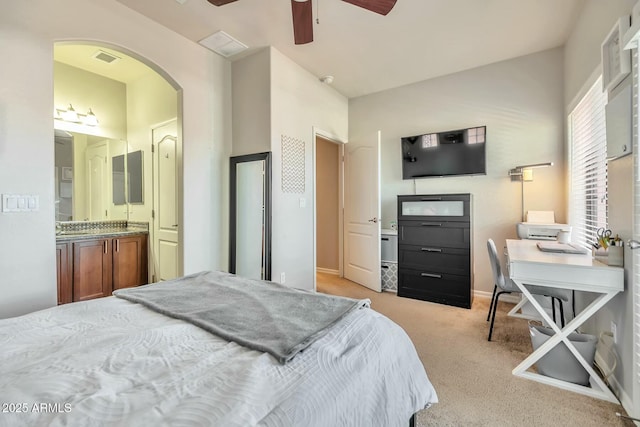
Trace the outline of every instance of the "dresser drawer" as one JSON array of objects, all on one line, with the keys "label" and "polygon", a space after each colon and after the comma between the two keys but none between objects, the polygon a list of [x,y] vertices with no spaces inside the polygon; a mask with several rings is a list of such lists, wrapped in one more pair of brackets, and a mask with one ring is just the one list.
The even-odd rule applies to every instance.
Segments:
[{"label": "dresser drawer", "polygon": [[398,195],[398,221],[409,220],[430,220],[453,221],[469,222],[471,215],[471,198],[470,194],[438,194],[434,195]]},{"label": "dresser drawer", "polygon": [[424,245],[426,242],[429,246],[436,247],[449,247],[468,248],[470,244],[470,229],[468,223],[461,223],[430,221],[406,221],[399,224],[398,237],[399,245]]},{"label": "dresser drawer", "polygon": [[471,307],[470,277],[443,273],[437,273],[429,271],[413,269],[399,268],[399,277],[398,296],[413,298],[467,308]]},{"label": "dresser drawer", "polygon": [[468,276],[470,272],[470,252],[468,248],[456,248],[438,247],[430,245],[413,246],[411,245],[401,245],[399,252],[399,262],[405,267],[437,272],[441,272],[464,276]]}]

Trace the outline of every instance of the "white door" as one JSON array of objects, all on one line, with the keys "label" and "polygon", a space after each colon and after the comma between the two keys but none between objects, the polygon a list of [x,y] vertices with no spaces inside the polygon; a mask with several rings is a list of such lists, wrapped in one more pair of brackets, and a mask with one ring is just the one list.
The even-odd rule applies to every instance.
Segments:
[{"label": "white door", "polygon": [[88,219],[92,221],[108,219],[108,204],[107,197],[110,193],[109,189],[111,188],[109,177],[108,162],[109,154],[107,140],[88,146],[86,152],[87,192],[87,207]]},{"label": "white door", "polygon": [[344,212],[345,235],[344,270],[346,278],[381,293],[381,258],[380,247],[381,243],[380,228],[380,159],[380,131],[370,135],[363,140],[350,141],[345,147],[345,189]]},{"label": "white door", "polygon": [[169,280],[180,276],[180,228],[178,211],[179,189],[177,182],[177,128],[176,119],[152,129],[154,173],[153,181],[154,191],[153,240],[153,264],[156,281]]}]

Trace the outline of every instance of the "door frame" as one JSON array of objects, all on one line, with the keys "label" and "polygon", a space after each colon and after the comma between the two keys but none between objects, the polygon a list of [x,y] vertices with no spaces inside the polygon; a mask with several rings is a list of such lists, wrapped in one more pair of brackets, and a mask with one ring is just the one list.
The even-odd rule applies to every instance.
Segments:
[{"label": "door frame", "polygon": [[317,168],[316,138],[320,137],[338,145],[339,151],[340,162],[338,184],[339,196],[338,223],[338,257],[339,263],[338,267],[339,277],[344,277],[344,262],[343,258],[344,254],[344,232],[343,228],[344,212],[344,148],[348,141],[343,140],[337,135],[314,126],[312,129],[312,180],[313,216],[313,290],[316,291],[317,279],[317,188],[316,178]]}]

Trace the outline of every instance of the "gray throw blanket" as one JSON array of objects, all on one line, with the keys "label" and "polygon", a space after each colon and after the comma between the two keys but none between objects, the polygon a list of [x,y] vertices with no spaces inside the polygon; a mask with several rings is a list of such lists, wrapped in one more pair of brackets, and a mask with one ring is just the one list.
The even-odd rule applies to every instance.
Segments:
[{"label": "gray throw blanket", "polygon": [[132,288],[121,289],[113,292],[115,296],[141,304],[160,313],[189,322],[225,339],[253,349],[271,354],[283,365],[326,333],[328,329],[357,308],[368,307],[370,303],[369,299],[357,300],[292,289],[276,283],[249,279],[222,272],[202,272],[174,280]]}]

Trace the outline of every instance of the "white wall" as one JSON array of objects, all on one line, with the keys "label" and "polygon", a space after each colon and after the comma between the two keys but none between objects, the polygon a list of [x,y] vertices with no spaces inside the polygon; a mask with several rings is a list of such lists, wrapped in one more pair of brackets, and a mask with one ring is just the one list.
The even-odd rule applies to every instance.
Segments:
[{"label": "white wall", "polygon": [[152,166],[153,160],[151,150],[151,126],[168,121],[177,117],[177,106],[178,102],[176,90],[156,73],[152,73],[126,85],[127,136],[128,152],[141,150],[143,154],[143,179],[144,191],[142,204],[132,204],[128,206],[128,219],[134,221],[151,222],[151,212],[153,208],[153,171]]},{"label": "white wall", "polygon": [[[315,139],[313,132],[314,127],[319,129],[343,141],[347,141],[348,129],[348,102],[346,98],[276,50],[271,47],[271,149],[273,153],[273,249],[272,278],[278,281],[282,272],[286,272],[286,284],[300,289],[314,289],[315,275],[314,244],[313,240],[314,226],[314,202],[313,185],[314,173],[313,150]],[[304,141],[305,147],[305,193],[286,193],[282,191],[282,135]],[[305,207],[300,207],[300,199],[304,199]]]},{"label": "white wall", "polygon": [[67,108],[71,103],[78,114],[85,114],[92,109],[99,121],[99,126],[88,126],[56,120],[54,124],[57,129],[94,135],[115,139],[124,140],[127,135],[126,84],[59,62],[54,62],[54,107],[62,109]]},{"label": "white wall", "polygon": [[[565,47],[565,105],[568,112],[586,84],[593,84],[589,79],[593,72],[601,66],[601,44],[619,17],[630,14],[636,0],[609,0],[605,2],[594,0],[587,0]],[[596,334],[610,330],[611,321],[616,322],[619,341],[615,348],[621,360],[616,370],[614,386],[618,391],[618,395],[625,407],[630,411],[632,407],[633,385],[633,307],[631,258],[628,252],[625,256],[625,292],[617,296],[604,307],[585,327],[585,331]],[[631,238],[633,206],[633,162],[631,156],[608,162],[608,185],[609,227],[626,240]],[[580,297],[577,302],[585,303]]]},{"label": "white wall", "polygon": [[[348,124],[348,104],[346,98],[273,48],[268,48],[233,64],[233,92],[234,115],[233,154],[237,155],[268,151],[272,151],[272,280],[280,282],[281,273],[285,273],[285,284],[296,288],[313,289],[315,281],[313,236],[314,230],[313,175],[314,167],[312,158],[314,142],[313,128],[318,128],[342,140],[347,140]],[[283,193],[282,188],[282,158],[281,139],[282,135],[304,141],[304,176],[305,188],[303,193]],[[302,198],[306,206],[299,206]]]},{"label": "white wall", "polygon": [[[509,181],[508,170],[518,165],[551,161],[559,166],[535,170],[533,182],[525,183],[525,210],[554,210],[559,223],[565,219],[563,180],[563,122],[562,49],[554,49],[350,100],[349,111],[350,137],[381,129],[382,228],[390,228],[390,222],[397,219],[397,195],[410,194],[455,193],[471,193],[473,197],[473,228],[475,264],[475,291],[492,292],[493,282],[486,247],[486,240],[491,237],[500,248],[507,238],[515,238],[515,225],[521,218],[521,183]],[[405,136],[473,127],[487,125],[487,174],[483,176],[434,178],[411,180],[402,180],[400,138]]]},{"label": "white wall", "polygon": [[270,49],[266,48],[256,53],[234,62],[232,66],[233,77],[232,81],[233,113],[233,140],[232,155],[236,156],[270,151],[271,142],[269,137],[271,126],[271,92]]},{"label": "white wall", "polygon": [[5,82],[0,93],[0,193],[35,194],[40,196],[40,210],[32,213],[0,214],[0,318],[17,315],[56,304],[53,156],[53,43],[62,40],[90,40],[124,48],[128,54],[144,58],[165,71],[182,89],[183,135],[184,189],[183,220],[184,272],[189,273],[212,268],[226,268],[227,250],[226,213],[228,205],[226,187],[228,171],[227,158],[230,152],[230,64],[221,57],[157,24],[113,0],[34,0],[26,2],[0,2],[0,56],[10,59],[0,69],[0,81]]}]

